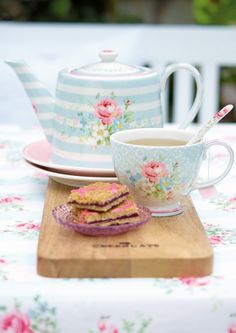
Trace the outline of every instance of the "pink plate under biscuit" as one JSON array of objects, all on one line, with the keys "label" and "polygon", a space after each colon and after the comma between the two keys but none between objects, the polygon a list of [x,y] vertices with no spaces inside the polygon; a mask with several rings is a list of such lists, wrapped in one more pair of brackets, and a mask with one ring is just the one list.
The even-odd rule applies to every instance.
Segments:
[{"label": "pink plate under biscuit", "polygon": [[54,208],[52,211],[52,214],[56,221],[58,223],[68,228],[78,232],[85,235],[94,236],[108,236],[121,234],[136,228],[148,222],[151,216],[149,209],[138,205],[138,211],[140,219],[138,222],[132,223],[127,223],[119,225],[101,226],[94,226],[75,222],[76,218],[70,211],[70,206],[66,204]]}]

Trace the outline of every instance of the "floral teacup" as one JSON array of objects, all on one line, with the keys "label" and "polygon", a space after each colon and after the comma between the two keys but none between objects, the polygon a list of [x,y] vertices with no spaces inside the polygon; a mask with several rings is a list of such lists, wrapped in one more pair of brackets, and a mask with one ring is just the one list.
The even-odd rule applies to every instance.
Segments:
[{"label": "floral teacup", "polygon": [[[120,182],[127,185],[137,202],[149,208],[155,216],[169,216],[178,214],[182,212],[181,199],[193,190],[210,186],[217,183],[223,179],[230,170],[233,164],[234,156],[232,148],[227,144],[221,141],[216,140],[207,142],[203,141],[190,145],[185,145],[192,137],[195,134],[184,130],[172,130],[162,129],[144,128],[142,129],[131,129],[115,133],[111,135],[111,140],[114,168]],[[201,163],[205,156],[207,150],[214,145],[218,145],[222,146],[228,151],[229,157],[228,163],[222,174],[215,178],[202,181],[196,182],[197,177],[200,169]],[[182,142],[182,145],[165,146],[143,145],[142,140],[144,142],[156,140],[156,139],[167,140],[177,140]],[[138,139],[138,143],[134,142]]]}]

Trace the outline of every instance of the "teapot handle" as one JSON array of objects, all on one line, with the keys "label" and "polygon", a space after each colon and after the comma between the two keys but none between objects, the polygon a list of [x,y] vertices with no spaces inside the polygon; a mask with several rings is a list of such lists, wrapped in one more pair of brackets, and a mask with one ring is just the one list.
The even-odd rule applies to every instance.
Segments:
[{"label": "teapot handle", "polygon": [[179,126],[180,130],[185,128],[189,125],[196,115],[201,105],[202,99],[202,90],[203,92],[201,76],[199,72],[196,68],[189,64],[185,63],[179,63],[177,64],[172,64],[166,67],[162,75],[161,80],[161,89],[162,93],[165,90],[166,82],[170,75],[174,72],[178,70],[183,69],[189,71],[193,76],[196,82],[196,88],[197,88],[194,102],[190,110],[184,120]]}]

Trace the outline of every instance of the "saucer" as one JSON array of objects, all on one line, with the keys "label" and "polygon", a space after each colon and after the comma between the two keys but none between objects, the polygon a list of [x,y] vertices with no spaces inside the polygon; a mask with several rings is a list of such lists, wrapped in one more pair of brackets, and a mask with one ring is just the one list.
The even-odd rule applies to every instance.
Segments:
[{"label": "saucer", "polygon": [[89,225],[85,223],[80,223],[76,222],[76,217],[71,211],[69,205],[65,204],[54,208],[52,211],[52,214],[58,224],[60,224],[67,228],[71,229],[85,235],[94,236],[109,236],[122,234],[134,229],[146,223],[150,220],[151,215],[148,209],[141,206],[138,206],[139,221],[132,223],[128,223],[117,225],[101,226],[97,226]]},{"label": "saucer", "polygon": [[55,181],[64,185],[75,187],[78,187],[87,185],[94,182],[116,182],[119,180],[115,177],[102,177],[88,176],[70,175],[58,172],[54,172],[49,169],[43,167],[39,167],[38,165],[31,163],[26,160],[26,163],[32,167],[39,172],[44,174],[50,177],[51,178]]},{"label": "saucer", "polygon": [[64,174],[80,176],[107,177],[115,177],[116,175],[113,169],[86,168],[69,166],[64,165],[56,164],[51,161],[50,160],[52,149],[51,145],[45,140],[41,140],[28,144],[24,147],[22,151],[24,159],[28,162],[37,166],[46,168],[51,171],[56,173],[60,172]]}]

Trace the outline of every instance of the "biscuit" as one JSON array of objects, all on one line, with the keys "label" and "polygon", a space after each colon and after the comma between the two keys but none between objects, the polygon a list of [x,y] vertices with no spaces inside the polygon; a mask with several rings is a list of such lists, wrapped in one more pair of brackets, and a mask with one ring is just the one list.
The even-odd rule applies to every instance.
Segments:
[{"label": "biscuit", "polygon": [[80,209],[75,205],[72,204],[71,212],[76,216],[76,222],[96,226],[101,226],[118,225],[126,223],[134,223],[139,221],[139,217],[138,208],[129,196],[124,202],[106,212],[98,212],[92,211],[85,209]]},{"label": "biscuit", "polygon": [[86,186],[72,190],[69,196],[68,203],[79,209],[84,209],[101,212],[105,212],[109,210],[113,207],[121,203],[126,199],[129,194],[128,188],[124,185],[113,183],[97,182]]}]

